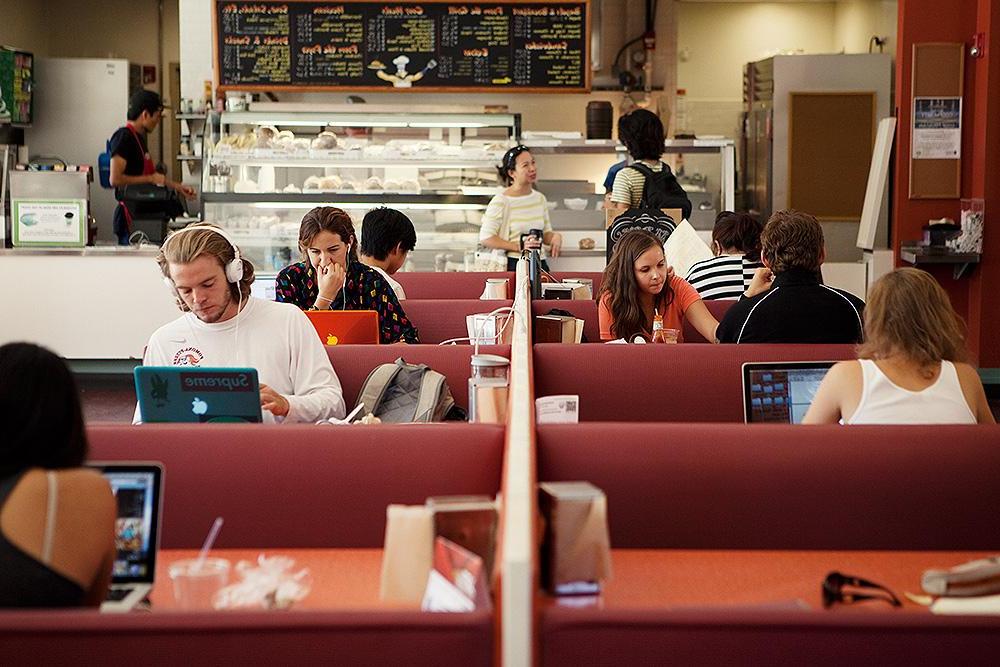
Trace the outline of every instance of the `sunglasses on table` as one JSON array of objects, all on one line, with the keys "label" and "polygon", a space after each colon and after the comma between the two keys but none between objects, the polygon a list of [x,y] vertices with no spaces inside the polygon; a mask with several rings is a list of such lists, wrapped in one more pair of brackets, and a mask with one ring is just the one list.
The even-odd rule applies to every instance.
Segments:
[{"label": "sunglasses on table", "polygon": [[[855,577],[835,571],[829,573],[823,581],[821,587],[823,607],[828,608],[837,603],[851,604],[858,601],[871,600],[881,600],[889,603],[894,607],[901,607],[902,603],[894,593],[884,586],[860,577]],[[861,589],[863,593],[852,590],[844,591],[845,587],[852,589]]]}]

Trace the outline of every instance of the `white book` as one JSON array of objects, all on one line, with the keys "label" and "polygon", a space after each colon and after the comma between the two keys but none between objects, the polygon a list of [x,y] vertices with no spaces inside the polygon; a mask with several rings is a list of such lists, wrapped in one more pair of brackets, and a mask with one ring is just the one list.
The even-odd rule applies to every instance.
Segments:
[{"label": "white book", "polygon": [[671,234],[664,245],[664,252],[667,265],[672,267],[675,274],[681,277],[687,276],[692,266],[696,263],[714,257],[709,247],[698,235],[689,222],[683,220]]}]

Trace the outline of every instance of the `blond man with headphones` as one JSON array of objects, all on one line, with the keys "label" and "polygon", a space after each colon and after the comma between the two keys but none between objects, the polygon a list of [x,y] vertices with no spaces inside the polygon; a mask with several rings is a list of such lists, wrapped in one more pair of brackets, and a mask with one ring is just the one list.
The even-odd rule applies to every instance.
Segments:
[{"label": "blond man with headphones", "polygon": [[332,417],[343,418],[346,411],[340,382],[320,341],[305,315],[296,306],[250,297],[250,286],[254,278],[252,264],[241,257],[239,249],[226,233],[214,225],[200,224],[181,229],[168,237],[156,259],[183,315],[154,332],[146,348],[143,365],[151,366],[253,367],[258,371],[264,421],[311,422]]}]

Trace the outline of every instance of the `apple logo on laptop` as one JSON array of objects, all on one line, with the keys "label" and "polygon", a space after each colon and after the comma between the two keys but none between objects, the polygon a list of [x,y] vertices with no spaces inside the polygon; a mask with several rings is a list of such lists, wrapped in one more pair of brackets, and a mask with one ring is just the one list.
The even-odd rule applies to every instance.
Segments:
[{"label": "apple logo on laptop", "polygon": [[326,344],[331,346],[339,344],[339,338],[333,334],[328,334],[326,340]]},{"label": "apple logo on laptop", "polygon": [[192,412],[196,415],[200,416],[206,414],[208,409],[208,404],[203,400],[197,397],[195,397],[192,402]]}]

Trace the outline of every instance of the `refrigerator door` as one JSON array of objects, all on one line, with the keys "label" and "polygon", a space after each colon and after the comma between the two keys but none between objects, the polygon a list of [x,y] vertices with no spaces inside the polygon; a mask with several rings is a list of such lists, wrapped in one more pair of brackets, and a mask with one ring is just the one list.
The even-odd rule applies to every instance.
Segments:
[{"label": "refrigerator door", "polygon": [[[126,122],[129,88],[129,62],[124,60],[69,58],[36,58],[34,126],[26,131],[26,143],[32,156],[58,156],[70,164],[86,164],[96,170],[99,154],[105,151],[106,143],[114,132]],[[91,209],[98,226],[97,241],[113,243],[112,218],[116,203],[113,190],[101,188],[96,177],[91,192]]]}]

